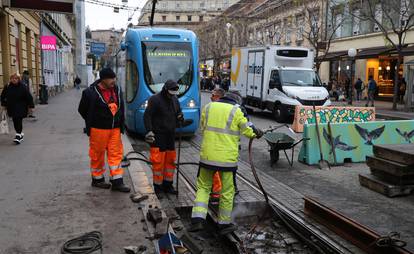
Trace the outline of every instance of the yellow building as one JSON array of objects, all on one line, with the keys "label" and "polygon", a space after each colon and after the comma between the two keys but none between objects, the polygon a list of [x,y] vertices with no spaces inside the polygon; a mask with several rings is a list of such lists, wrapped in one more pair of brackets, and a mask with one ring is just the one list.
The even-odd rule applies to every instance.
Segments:
[{"label": "yellow building", "polygon": [[17,11],[0,8],[0,38],[1,46],[0,69],[0,90],[8,83],[10,75],[16,72],[21,73],[25,70],[29,70],[33,85],[32,89],[34,97],[38,95],[38,88],[41,81],[41,59],[39,46],[40,30],[40,18],[35,12]]}]

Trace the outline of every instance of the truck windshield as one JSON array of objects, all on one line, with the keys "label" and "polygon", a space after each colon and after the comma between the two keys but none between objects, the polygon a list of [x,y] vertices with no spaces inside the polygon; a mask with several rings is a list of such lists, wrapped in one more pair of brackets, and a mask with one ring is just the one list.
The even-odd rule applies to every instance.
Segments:
[{"label": "truck windshield", "polygon": [[161,91],[164,84],[167,80],[171,79],[175,81],[179,84],[179,95],[182,95],[190,88],[193,75],[192,60],[192,52],[190,43],[164,42],[142,42],[143,62],[145,82],[153,93]]},{"label": "truck windshield", "polygon": [[314,71],[308,70],[282,70],[281,73],[282,82],[284,86],[322,86],[322,85],[318,76]]}]

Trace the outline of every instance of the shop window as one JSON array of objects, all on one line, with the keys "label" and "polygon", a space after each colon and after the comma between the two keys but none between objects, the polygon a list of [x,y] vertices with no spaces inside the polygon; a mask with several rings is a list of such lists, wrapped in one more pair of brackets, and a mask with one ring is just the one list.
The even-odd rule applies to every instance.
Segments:
[{"label": "shop window", "polygon": [[190,22],[192,21],[192,16],[190,15],[187,16],[187,21]]},{"label": "shop window", "polygon": [[165,22],[166,22],[167,18],[166,16],[162,16],[162,21]]},{"label": "shop window", "polygon": [[180,21],[180,16],[176,16],[176,21]]},{"label": "shop window", "polygon": [[139,86],[137,66],[134,61],[130,60],[127,60],[126,65],[126,96],[127,102],[132,102],[134,99],[136,95]]},{"label": "shop window", "polygon": [[202,22],[204,21],[204,17],[203,16],[199,16],[199,21]]}]

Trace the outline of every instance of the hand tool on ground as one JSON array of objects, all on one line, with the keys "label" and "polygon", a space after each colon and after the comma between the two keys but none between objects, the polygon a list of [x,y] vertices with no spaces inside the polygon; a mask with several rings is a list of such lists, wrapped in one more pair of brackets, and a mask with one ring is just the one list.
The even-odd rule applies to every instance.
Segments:
[{"label": "hand tool on ground", "polygon": [[316,110],[315,103],[313,103],[313,113],[315,121],[317,137],[317,139],[319,147],[320,155],[320,159],[318,164],[320,169],[330,169],[330,167],[329,162],[323,159],[323,155],[321,141],[320,133],[319,129],[319,125],[316,114]]},{"label": "hand tool on ground", "polygon": [[328,133],[331,138],[330,141],[330,143],[333,155],[334,163],[335,166],[338,166],[337,160],[335,147],[334,142],[334,138],[333,133],[331,128],[331,124],[329,120],[328,123]]}]

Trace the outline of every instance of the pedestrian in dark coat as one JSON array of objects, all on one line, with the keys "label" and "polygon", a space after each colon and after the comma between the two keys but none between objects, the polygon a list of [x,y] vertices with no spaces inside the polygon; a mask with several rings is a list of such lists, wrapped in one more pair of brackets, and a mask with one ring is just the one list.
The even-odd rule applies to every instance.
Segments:
[{"label": "pedestrian in dark coat", "polygon": [[27,117],[28,113],[33,111],[34,107],[33,97],[31,95],[24,84],[21,81],[21,77],[16,73],[10,76],[10,82],[3,90],[1,94],[1,106],[7,110],[8,115],[12,118],[16,135],[13,141],[17,144],[20,144],[23,140],[24,135],[23,130],[23,118]]}]

